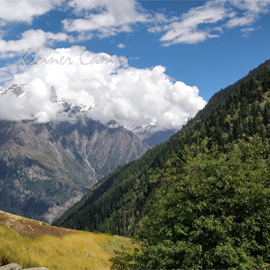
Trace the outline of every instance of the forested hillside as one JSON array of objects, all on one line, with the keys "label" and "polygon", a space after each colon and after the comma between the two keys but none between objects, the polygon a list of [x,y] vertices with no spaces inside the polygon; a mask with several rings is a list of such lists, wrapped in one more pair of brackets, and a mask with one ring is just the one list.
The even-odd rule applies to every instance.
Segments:
[{"label": "forested hillside", "polygon": [[269,229],[270,221],[270,168],[269,157],[270,149],[268,140],[262,140],[259,135],[255,136],[243,139],[238,139],[237,143],[229,144],[226,151],[220,152],[216,143],[210,150],[206,148],[196,155],[196,148],[190,149],[186,148],[181,159],[175,157],[171,159],[171,165],[160,174],[162,186],[157,192],[155,197],[152,201],[149,212],[140,222],[140,226],[133,239],[141,246],[131,255],[125,251],[118,253],[118,257],[110,259],[113,263],[112,269],[260,269],[270,269],[270,233]]},{"label": "forested hillside", "polygon": [[[176,134],[167,142],[161,144],[147,151],[145,155],[140,159],[123,167],[120,167],[101,181],[78,203],[57,220],[53,224],[76,229],[104,232],[128,236],[132,236],[144,222],[140,222],[150,210],[149,206],[156,194],[160,192],[167,182],[173,182],[183,172],[183,168],[187,168],[188,160],[195,158],[204,160],[206,157],[200,155],[208,155],[213,149],[221,155],[234,155],[234,143],[241,141],[254,145],[251,137],[257,134],[256,145],[259,140],[264,147],[270,138],[270,64],[269,60],[234,85],[222,90],[213,96],[206,108],[199,112],[195,118],[191,120]],[[265,161],[268,157],[267,151],[257,158]],[[221,156],[222,161],[227,160]],[[252,157],[256,159],[254,152]]]}]

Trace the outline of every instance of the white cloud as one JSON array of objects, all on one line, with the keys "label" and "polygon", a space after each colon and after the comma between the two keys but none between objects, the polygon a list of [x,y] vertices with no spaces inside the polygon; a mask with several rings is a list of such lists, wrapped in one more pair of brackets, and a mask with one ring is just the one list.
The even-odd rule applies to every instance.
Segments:
[{"label": "white cloud", "polygon": [[116,46],[119,48],[123,48],[127,47],[123,44],[121,43]]},{"label": "white cloud", "polygon": [[240,30],[243,32],[243,36],[245,37],[249,37],[250,33],[259,29],[261,29],[261,27],[259,27],[255,29],[253,28],[245,28]]},{"label": "white cloud", "polygon": [[246,29],[241,29],[242,33],[243,31],[243,36],[246,37],[248,37],[250,33],[251,32],[255,30],[254,28],[244,28]]},{"label": "white cloud", "polygon": [[13,58],[17,56],[17,54],[16,53],[8,52],[6,53],[4,53],[0,54],[0,59],[4,59]]},{"label": "white cloud", "polygon": [[21,35],[21,39],[17,40],[10,40],[6,41],[2,39],[0,41],[0,52],[18,52],[24,49],[28,49],[31,45],[31,48],[35,49],[40,47],[46,43],[46,38],[45,33],[41,30],[28,30]]},{"label": "white cloud", "polygon": [[[7,97],[8,100],[1,99],[6,105],[0,107],[0,117],[17,119],[35,117],[41,122],[56,119],[59,108],[50,102],[49,85],[53,85],[58,97],[72,100],[78,104],[82,104],[93,108],[89,113],[88,117],[105,122],[114,119],[122,125],[131,126],[144,125],[156,121],[160,127],[175,128],[180,128],[189,118],[194,116],[198,110],[202,109],[206,103],[199,95],[198,88],[189,86],[181,82],[173,82],[165,73],[165,67],[159,66],[149,69],[139,69],[128,66],[124,67],[121,63],[123,59],[103,53],[97,54],[87,51],[77,45],[67,49],[44,49],[41,57],[58,59],[62,57],[66,59],[70,58],[72,63],[60,64],[44,64],[28,66],[26,71],[15,75],[10,83],[27,84],[27,94],[24,98]],[[99,61],[105,58],[111,61]]]},{"label": "white cloud", "polygon": [[[245,26],[250,25],[256,21],[261,14],[269,13],[270,0],[213,0],[206,3],[206,4],[195,8],[191,8],[188,12],[182,15],[177,20],[176,17],[171,18],[172,22],[164,17],[161,23],[156,22],[154,26],[149,27],[148,32],[152,33],[159,32],[166,32],[160,39],[164,46],[180,43],[189,44],[195,44],[207,40],[205,39],[219,37],[223,32],[223,28],[234,28],[238,26]],[[223,23],[223,25],[219,24]]]},{"label": "white cloud", "polygon": [[27,50],[30,49],[34,51],[46,45],[50,45],[54,42],[65,41],[70,39],[71,37],[69,36],[65,33],[59,33],[55,34],[50,32],[44,32],[44,31],[40,29],[36,30],[31,29],[22,33],[21,38],[17,40],[11,40],[5,41],[7,40],[0,39],[0,53],[4,53],[4,54],[5,55],[9,55],[5,52],[19,52],[23,50]]},{"label": "white cloud", "polygon": [[58,109],[56,104],[52,103],[50,100],[50,93],[47,87],[41,79],[33,79],[28,85],[24,87],[25,93],[18,97],[14,93],[1,96],[0,103],[0,111],[1,119],[11,120],[28,119],[36,119],[40,123],[46,122],[56,119],[56,113]]},{"label": "white cloud", "polygon": [[78,42],[85,41],[92,39],[93,35],[92,33],[88,32],[82,32],[77,36],[77,40]]},{"label": "white cloud", "polygon": [[218,34],[211,34],[212,30],[216,30],[216,28],[213,29],[208,27],[208,29],[204,30],[199,30],[198,27],[200,25],[207,25],[214,24],[224,19],[227,15],[226,10],[223,4],[219,4],[215,1],[211,1],[202,6],[190,9],[188,13],[182,15],[181,20],[182,21],[174,22],[162,29],[163,28],[150,29],[151,32],[156,31],[165,30],[168,32],[159,39],[164,43],[165,46],[177,43],[182,43],[193,44],[204,41],[208,38],[218,37]]},{"label": "white cloud", "polygon": [[64,0],[44,0],[40,1],[34,0],[1,0],[0,17],[0,23],[3,24],[6,22],[24,22],[31,23],[34,17],[42,15],[55,8],[55,7],[60,5],[63,1]]},{"label": "white cloud", "polygon": [[250,24],[254,23],[261,13],[268,13],[269,11],[270,0],[229,0],[229,2],[239,9],[245,12],[239,17],[234,17],[229,20],[226,25],[227,27],[231,28],[239,26],[252,25]]},{"label": "white cloud", "polygon": [[9,81],[13,79],[13,76],[10,72],[5,66],[4,68],[0,68],[0,82],[4,82]]},{"label": "white cloud", "polygon": [[239,9],[244,10],[245,10],[248,12],[255,14],[264,13],[266,13],[270,10],[268,10],[270,2],[270,0],[229,0],[230,3]]},{"label": "white cloud", "polygon": [[80,32],[87,31],[98,31],[100,37],[105,37],[110,36],[122,32],[132,32],[131,25],[140,22],[144,23],[148,20],[148,16],[145,10],[142,9],[138,2],[134,0],[117,1],[105,0],[91,0],[87,1],[81,0],[71,0],[68,5],[74,9],[74,13],[78,16],[82,15],[84,18],[72,19],[66,19],[62,21],[65,31],[72,32],[76,31]]},{"label": "white cloud", "polygon": [[227,27],[232,28],[239,26],[243,26],[248,25],[254,22],[255,20],[254,16],[250,14],[247,15],[243,17],[236,17],[229,20],[226,25]]}]

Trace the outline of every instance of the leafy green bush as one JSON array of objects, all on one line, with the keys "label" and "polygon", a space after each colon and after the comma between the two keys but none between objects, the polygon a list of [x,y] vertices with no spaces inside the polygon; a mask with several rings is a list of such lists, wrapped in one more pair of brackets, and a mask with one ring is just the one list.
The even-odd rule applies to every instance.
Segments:
[{"label": "leafy green bush", "polygon": [[112,260],[113,264],[112,269],[250,269],[269,268],[270,260],[270,190],[269,145],[257,136],[246,142],[239,142],[229,146],[228,153],[220,153],[215,145],[210,152],[201,153],[196,156],[189,150],[184,157],[186,165],[181,165],[181,172],[176,174],[172,168],[165,172],[165,179],[152,204],[150,212],[142,221],[141,228],[137,233],[136,241],[141,245],[133,255],[122,253]]}]

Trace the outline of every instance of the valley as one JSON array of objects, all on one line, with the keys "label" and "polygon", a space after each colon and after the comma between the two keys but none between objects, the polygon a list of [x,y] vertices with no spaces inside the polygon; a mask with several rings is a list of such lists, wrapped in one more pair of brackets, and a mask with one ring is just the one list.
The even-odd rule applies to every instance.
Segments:
[{"label": "valley", "polygon": [[242,270],[259,269],[270,270],[270,6],[270,0],[209,0],[205,1],[73,0],[16,1],[0,0],[0,270],[126,270],[193,269]]}]

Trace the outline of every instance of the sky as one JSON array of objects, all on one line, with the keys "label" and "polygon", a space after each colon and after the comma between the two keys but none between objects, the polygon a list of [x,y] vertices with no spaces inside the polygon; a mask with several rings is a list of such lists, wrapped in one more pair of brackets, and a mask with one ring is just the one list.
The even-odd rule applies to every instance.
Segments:
[{"label": "sky", "polygon": [[26,84],[23,95],[19,97],[13,94],[0,96],[0,119],[14,120],[33,119],[40,123],[57,120],[62,116],[61,107],[51,100],[53,90],[59,100],[69,100],[92,108],[88,116],[103,123],[112,119],[127,127],[155,124],[160,128],[178,129],[204,107],[213,94],[242,78],[251,70],[270,58],[270,0],[248,0],[172,1],[150,0],[141,1],[127,0],[0,0],[0,90],[14,84]]}]

